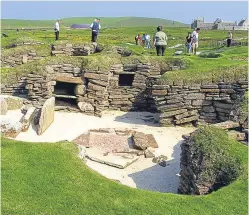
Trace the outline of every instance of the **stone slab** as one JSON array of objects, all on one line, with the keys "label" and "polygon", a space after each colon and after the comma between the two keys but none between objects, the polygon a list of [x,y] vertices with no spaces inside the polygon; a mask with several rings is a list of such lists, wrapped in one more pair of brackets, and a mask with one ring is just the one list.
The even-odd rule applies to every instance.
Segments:
[{"label": "stone slab", "polygon": [[54,121],[54,117],[55,101],[55,97],[51,97],[51,98],[46,100],[41,110],[41,112],[38,127],[38,132],[37,130],[38,135],[40,135],[44,133],[52,123]]}]

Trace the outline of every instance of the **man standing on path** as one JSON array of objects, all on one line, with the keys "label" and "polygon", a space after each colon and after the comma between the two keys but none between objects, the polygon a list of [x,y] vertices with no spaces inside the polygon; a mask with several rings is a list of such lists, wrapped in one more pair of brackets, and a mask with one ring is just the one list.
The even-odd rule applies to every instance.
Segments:
[{"label": "man standing on path", "polygon": [[96,18],[93,23],[92,23],[90,27],[91,27],[92,31],[92,42],[97,42],[98,33],[101,28],[99,21],[101,20]]},{"label": "man standing on path", "polygon": [[57,41],[59,38],[59,30],[60,26],[59,25],[59,20],[57,20],[54,26],[55,36]]},{"label": "man standing on path", "polygon": [[157,55],[158,56],[164,56],[164,54],[166,47],[168,38],[167,37],[166,32],[165,34],[162,30],[162,26],[158,26],[157,28],[157,32],[154,37],[154,46],[156,47]]},{"label": "man standing on path", "polygon": [[194,54],[196,54],[196,53],[198,46],[198,40],[200,28],[198,28],[193,31],[191,37],[192,35],[192,49]]}]

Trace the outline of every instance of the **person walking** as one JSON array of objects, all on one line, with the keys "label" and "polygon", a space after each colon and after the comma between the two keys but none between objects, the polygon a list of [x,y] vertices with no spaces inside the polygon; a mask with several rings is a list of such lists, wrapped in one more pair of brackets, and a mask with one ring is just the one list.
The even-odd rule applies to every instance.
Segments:
[{"label": "person walking", "polygon": [[57,20],[54,26],[55,35],[55,39],[58,40],[59,40],[59,33],[60,29],[59,20]]},{"label": "person walking", "polygon": [[198,44],[199,36],[200,28],[196,28],[192,33],[191,37],[192,35],[192,49],[194,54],[196,55],[197,47],[198,49]]},{"label": "person walking", "polygon": [[150,35],[146,34],[145,36],[146,44],[146,48],[150,49],[151,48],[150,43]]},{"label": "person walking", "polygon": [[100,19],[96,19],[98,18],[94,19],[94,21],[91,25],[90,27],[92,30],[92,42],[97,42],[97,39],[99,31],[101,28],[101,26],[99,22],[100,22]]},{"label": "person walking", "polygon": [[188,32],[188,36],[186,38],[186,43],[187,53],[190,54],[191,52],[192,45],[191,42],[192,44],[192,39],[191,32]]},{"label": "person walking", "polygon": [[227,47],[230,47],[231,46],[232,38],[233,37],[232,32],[228,32],[227,45]]},{"label": "person walking", "polygon": [[158,26],[157,28],[157,32],[154,36],[154,45],[156,48],[157,56],[164,56],[164,53],[167,45],[167,41],[168,39],[166,33],[165,34],[162,30],[162,26]]}]

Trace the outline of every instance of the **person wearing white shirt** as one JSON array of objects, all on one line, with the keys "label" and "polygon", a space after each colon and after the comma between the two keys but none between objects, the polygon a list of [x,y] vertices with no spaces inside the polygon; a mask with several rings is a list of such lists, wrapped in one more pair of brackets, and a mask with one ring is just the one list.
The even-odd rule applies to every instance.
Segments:
[{"label": "person wearing white shirt", "polygon": [[54,26],[55,36],[57,41],[59,38],[59,29],[60,31],[59,27],[60,28],[59,24],[59,20],[57,20]]},{"label": "person wearing white shirt", "polygon": [[145,36],[146,44],[146,48],[148,48],[148,50],[151,46],[150,45],[150,35],[146,34]]},{"label": "person wearing white shirt", "polygon": [[192,33],[191,38],[192,36],[192,49],[194,54],[196,54],[196,53],[198,46],[198,40],[200,28],[196,28]]}]

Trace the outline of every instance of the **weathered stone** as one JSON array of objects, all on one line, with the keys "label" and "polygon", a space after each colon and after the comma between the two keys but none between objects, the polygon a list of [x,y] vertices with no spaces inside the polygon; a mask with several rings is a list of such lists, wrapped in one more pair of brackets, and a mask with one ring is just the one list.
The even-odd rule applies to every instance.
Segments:
[{"label": "weathered stone", "polygon": [[5,115],[7,113],[8,109],[8,105],[6,100],[2,97],[0,97],[0,115]]},{"label": "weathered stone", "polygon": [[227,121],[219,123],[213,125],[213,126],[223,129],[229,129],[238,127],[241,125],[237,122],[231,121]]},{"label": "weathered stone", "polygon": [[212,104],[212,101],[206,100],[192,100],[192,105],[195,106],[207,106]]},{"label": "weathered stone", "polygon": [[23,132],[27,131],[35,115],[36,109],[35,107],[30,107],[27,111],[25,115],[24,115],[20,121],[22,124],[22,130]]},{"label": "weathered stone", "polygon": [[216,84],[211,84],[209,85],[202,85],[201,88],[208,89],[218,89],[218,85]]},{"label": "weathered stone", "polygon": [[161,156],[155,157],[151,160],[153,161],[151,162],[156,163],[163,167],[166,167],[167,163],[166,165],[167,158],[168,160],[167,156],[163,155],[159,155]]},{"label": "weathered stone", "polygon": [[152,95],[167,95],[167,90],[152,90]]},{"label": "weathered stone", "polygon": [[86,89],[85,85],[76,85],[75,90],[74,91],[75,95],[84,95],[86,93]]},{"label": "weathered stone", "polygon": [[155,156],[154,151],[150,150],[152,149],[147,148],[144,152],[145,158],[154,158]]},{"label": "weathered stone", "polygon": [[186,98],[187,99],[196,99],[200,100],[205,98],[205,95],[202,93],[191,93],[187,95]]},{"label": "weathered stone", "polygon": [[94,108],[91,104],[84,102],[78,102],[77,105],[82,112],[94,112]]},{"label": "weathered stone", "polygon": [[187,112],[187,109],[182,109],[173,111],[166,112],[162,112],[164,113],[160,114],[160,118],[168,117],[178,115],[182,113]]},{"label": "weathered stone", "polygon": [[211,93],[209,92],[214,93],[219,93],[220,91],[220,89],[200,89],[200,92],[206,92]]},{"label": "weathered stone", "polygon": [[23,55],[22,58],[22,63],[24,64],[28,62],[28,58],[27,55]]},{"label": "weathered stone", "polygon": [[153,135],[151,134],[146,134],[147,139],[148,143],[149,146],[153,148],[158,148],[158,145]]},{"label": "weathered stone", "polygon": [[40,135],[44,133],[52,123],[54,120],[54,115],[55,101],[55,97],[51,97],[51,98],[46,100],[41,110],[40,118],[39,120],[38,131],[38,135]]},{"label": "weathered stone", "polygon": [[179,115],[177,115],[174,117],[178,120],[183,118],[189,116],[189,113],[187,112],[184,113]]},{"label": "weathered stone", "polygon": [[56,81],[63,82],[71,83],[80,84],[84,83],[84,82],[81,77],[76,77],[70,76],[68,77],[63,74],[63,75],[56,74]]},{"label": "weathered stone", "polygon": [[93,73],[84,73],[84,78],[94,79],[99,80],[108,81],[108,75],[105,75]]},{"label": "weathered stone", "polygon": [[233,104],[222,103],[220,102],[215,101],[214,104],[215,107],[226,109],[231,109],[233,106]]},{"label": "weathered stone", "polygon": [[203,106],[202,110],[205,112],[211,113],[215,112],[215,108],[212,106]]},{"label": "weathered stone", "polygon": [[230,114],[231,112],[232,111],[228,109],[218,108],[216,106],[216,112],[218,112]]},{"label": "weathered stone", "polygon": [[186,118],[185,118],[178,120],[175,121],[176,124],[181,124],[194,121],[197,120],[198,120],[199,116],[194,116]]},{"label": "weathered stone", "polygon": [[0,124],[1,132],[5,137],[16,138],[19,133],[21,132],[22,128],[22,124],[20,122],[12,120],[13,119],[4,119],[2,120],[1,120]]},{"label": "weathered stone", "polygon": [[145,134],[141,132],[137,132],[134,134],[132,134],[132,137],[134,145],[135,148],[140,150],[144,150],[148,148],[149,146],[149,142],[148,142],[146,134]]},{"label": "weathered stone", "polygon": [[94,149],[87,149],[86,154],[86,158],[87,158],[94,161],[118,168],[124,169],[125,168],[139,159],[139,158],[137,155],[136,157],[132,156],[125,156],[108,155],[109,156],[104,155],[98,151]]}]

